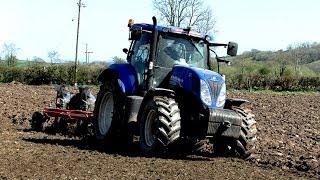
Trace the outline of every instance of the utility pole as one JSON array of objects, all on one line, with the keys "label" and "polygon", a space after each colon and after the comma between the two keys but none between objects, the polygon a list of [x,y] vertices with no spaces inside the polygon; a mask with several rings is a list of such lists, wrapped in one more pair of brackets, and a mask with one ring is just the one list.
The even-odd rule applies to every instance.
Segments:
[{"label": "utility pole", "polygon": [[78,44],[79,34],[80,18],[80,13],[81,7],[86,7],[82,2],[81,4],[81,0],[79,0],[78,4],[77,2],[78,8],[78,16],[77,29],[76,44],[75,62],[75,67],[74,71],[75,69],[74,76],[74,83],[76,87],[77,84],[77,73],[78,57]]},{"label": "utility pole", "polygon": [[88,44],[86,44],[86,52],[85,50],[86,58],[86,63],[89,64],[89,57],[90,53],[94,53],[92,52],[88,52]]}]

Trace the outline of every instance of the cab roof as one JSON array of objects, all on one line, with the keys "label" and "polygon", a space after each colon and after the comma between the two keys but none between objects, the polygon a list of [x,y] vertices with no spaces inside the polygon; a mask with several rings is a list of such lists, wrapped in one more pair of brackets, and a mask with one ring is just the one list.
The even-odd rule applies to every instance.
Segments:
[{"label": "cab roof", "polygon": [[[205,35],[201,33],[187,29],[180,28],[178,27],[170,26],[166,27],[162,26],[156,26],[158,32],[167,32],[177,34],[181,34],[188,35],[190,36],[204,39],[205,37]],[[151,24],[141,23],[137,23],[139,24],[133,24],[132,27],[133,28],[135,29],[136,28],[148,31],[152,31],[153,27],[153,25]]]}]

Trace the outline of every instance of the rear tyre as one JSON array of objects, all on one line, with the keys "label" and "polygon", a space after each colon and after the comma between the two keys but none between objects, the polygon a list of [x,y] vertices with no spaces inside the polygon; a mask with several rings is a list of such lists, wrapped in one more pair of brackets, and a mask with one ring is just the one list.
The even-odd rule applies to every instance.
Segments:
[{"label": "rear tyre", "polygon": [[223,138],[219,139],[214,142],[214,149],[217,155],[235,155],[241,158],[246,159],[250,158],[253,153],[254,153],[255,149],[255,143],[257,139],[256,136],[257,133],[256,122],[253,115],[250,110],[244,110],[240,108],[233,108],[242,118],[240,137],[237,139]]},{"label": "rear tyre", "polygon": [[164,150],[164,147],[167,147],[177,141],[180,137],[181,123],[180,110],[177,102],[173,99],[168,97],[156,96],[149,100],[145,106],[142,112],[141,120],[140,125],[140,148],[142,152],[146,155],[151,155],[161,153],[161,150]]},{"label": "rear tyre", "polygon": [[98,141],[106,143],[127,143],[129,140],[129,136],[126,124],[124,120],[125,110],[125,94],[121,90],[116,80],[106,83],[101,86],[97,96],[94,113],[95,119],[94,117],[95,136]]}]

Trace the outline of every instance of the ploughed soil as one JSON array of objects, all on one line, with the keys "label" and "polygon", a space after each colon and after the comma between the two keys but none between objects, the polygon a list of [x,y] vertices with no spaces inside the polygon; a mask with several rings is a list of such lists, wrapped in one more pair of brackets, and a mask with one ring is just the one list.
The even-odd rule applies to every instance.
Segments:
[{"label": "ploughed soil", "polygon": [[108,150],[92,142],[90,138],[81,138],[72,136],[30,131],[29,121],[33,113],[52,103],[56,93],[52,86],[28,86],[17,83],[0,84],[0,179],[10,179],[14,178],[33,179],[37,178],[46,179],[58,178],[79,179],[179,179],[283,179],[293,178],[298,179],[320,178],[320,93],[301,93],[231,92],[228,96],[247,99],[252,102],[249,106],[253,111],[258,124],[258,131],[257,152],[253,159],[247,161],[232,157],[224,157],[191,155],[170,155],[158,157],[144,157],[140,154],[138,145],[134,143],[131,147]]}]

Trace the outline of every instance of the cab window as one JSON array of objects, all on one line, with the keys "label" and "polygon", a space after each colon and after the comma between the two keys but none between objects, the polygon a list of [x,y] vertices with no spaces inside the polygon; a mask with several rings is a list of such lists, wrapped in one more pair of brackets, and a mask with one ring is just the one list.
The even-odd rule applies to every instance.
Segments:
[{"label": "cab window", "polygon": [[150,47],[151,37],[151,33],[143,32],[140,39],[133,42],[133,44],[132,48],[130,52],[130,56],[129,58],[130,62],[135,69],[136,70],[139,84],[139,86],[143,86],[146,77],[145,76],[146,72],[145,74],[147,64],[149,57]]}]

